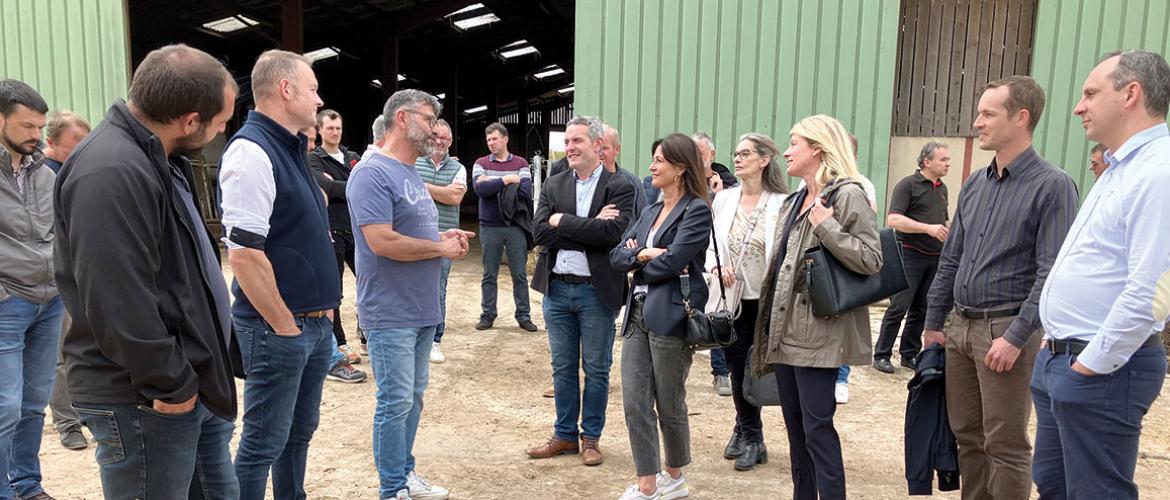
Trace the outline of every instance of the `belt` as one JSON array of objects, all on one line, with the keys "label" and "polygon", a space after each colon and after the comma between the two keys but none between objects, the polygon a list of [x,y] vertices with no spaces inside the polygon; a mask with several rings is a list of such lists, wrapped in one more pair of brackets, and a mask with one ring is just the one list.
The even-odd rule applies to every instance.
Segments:
[{"label": "belt", "polygon": [[[1079,355],[1089,343],[1085,341],[1076,339],[1063,340],[1053,339],[1046,339],[1043,349],[1057,355],[1063,354],[1074,355]],[[1162,342],[1162,335],[1157,333],[1148,337],[1147,340],[1139,347],[1142,348],[1157,346]]]},{"label": "belt", "polygon": [[958,315],[968,319],[986,320],[996,318],[1014,316],[1019,314],[1020,307],[1005,308],[997,309],[982,309],[965,307],[957,303],[954,306],[954,310]]},{"label": "belt", "polygon": [[320,318],[325,317],[331,311],[321,310],[319,311],[315,311],[300,313],[295,313],[293,317],[312,318]]},{"label": "belt", "polygon": [[551,273],[551,280],[557,280],[572,284],[588,284],[592,282],[590,277],[567,274],[563,274]]}]

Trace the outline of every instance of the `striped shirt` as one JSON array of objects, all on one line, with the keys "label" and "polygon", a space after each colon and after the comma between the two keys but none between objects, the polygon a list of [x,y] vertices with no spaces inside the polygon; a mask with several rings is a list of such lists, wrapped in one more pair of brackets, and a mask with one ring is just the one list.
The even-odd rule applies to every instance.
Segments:
[{"label": "striped shirt", "polygon": [[1038,300],[1048,274],[1077,212],[1078,204],[1077,188],[1070,176],[1040,156],[1030,147],[1004,168],[1003,177],[998,177],[995,159],[985,170],[973,172],[963,186],[949,236],[944,245],[936,276],[929,292],[926,330],[942,330],[946,314],[957,304],[974,308],[992,308],[1019,304],[1021,310],[1003,336],[1013,346],[1021,347],[1040,327]]}]

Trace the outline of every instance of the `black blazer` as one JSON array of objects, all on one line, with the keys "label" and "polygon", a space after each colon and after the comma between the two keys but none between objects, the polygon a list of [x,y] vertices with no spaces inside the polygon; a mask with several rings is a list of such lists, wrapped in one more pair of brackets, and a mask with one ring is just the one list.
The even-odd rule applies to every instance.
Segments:
[{"label": "black blazer", "polygon": [[[658,335],[682,337],[684,333],[685,312],[679,276],[689,267],[690,277],[690,304],[701,310],[706,304],[708,292],[702,276],[712,223],[710,207],[705,201],[686,194],[671,211],[657,231],[653,242],[647,242],[647,237],[654,222],[660,214],[664,204],[660,201],[650,205],[623,236],[621,241],[610,253],[610,261],[613,267],[622,271],[634,270],[633,285],[648,284],[648,292],[643,311],[644,322],[649,330]],[[638,263],[636,255],[646,247],[667,248],[665,253],[645,263]],[[638,243],[638,249],[627,249],[624,242],[634,238]],[[629,306],[623,324],[623,335],[628,327]]]},{"label": "black blazer", "polygon": [[[533,276],[531,288],[548,295],[548,282],[559,250],[575,250],[585,252],[593,284],[605,305],[616,312],[622,307],[626,294],[625,273],[610,267],[608,252],[620,241],[623,232],[633,218],[635,195],[633,185],[602,169],[593,196],[587,217],[576,217],[576,182],[574,170],[564,171],[550,177],[541,191],[534,221],[535,244],[544,246],[540,251]],[[599,220],[594,217],[608,204],[614,204],[620,212],[617,218],[610,220]],[[556,228],[549,224],[550,216],[556,213],[564,214]]]}]

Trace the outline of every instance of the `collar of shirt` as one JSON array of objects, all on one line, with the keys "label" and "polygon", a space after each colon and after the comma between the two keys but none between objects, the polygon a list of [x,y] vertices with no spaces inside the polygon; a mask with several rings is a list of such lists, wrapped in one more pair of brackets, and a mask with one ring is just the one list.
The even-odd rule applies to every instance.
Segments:
[{"label": "collar of shirt", "polygon": [[490,154],[488,155],[489,161],[502,163],[509,162],[513,159],[513,154],[509,153],[506,159],[502,160],[497,160],[494,154]]},{"label": "collar of shirt", "polygon": [[[1013,175],[1019,175],[1023,173],[1034,163],[1038,156],[1033,147],[1029,147],[1005,167],[1003,178],[1007,178]],[[993,180],[998,180],[997,175],[997,160],[993,158],[991,163],[987,168],[986,172],[989,179]]]},{"label": "collar of shirt", "polygon": [[1167,128],[1167,124],[1163,122],[1142,131],[1132,136],[1114,153],[1108,150],[1102,155],[1111,168],[1125,161],[1144,145],[1156,139],[1170,135],[1170,129]]}]

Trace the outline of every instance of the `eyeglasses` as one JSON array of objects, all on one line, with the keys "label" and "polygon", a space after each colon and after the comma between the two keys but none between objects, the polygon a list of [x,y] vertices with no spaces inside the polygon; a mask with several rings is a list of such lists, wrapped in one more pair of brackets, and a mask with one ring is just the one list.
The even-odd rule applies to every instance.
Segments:
[{"label": "eyeglasses", "polygon": [[438,118],[436,115],[415,110],[411,109],[403,109],[403,111],[423,117],[426,122],[432,127],[433,127],[437,124]]},{"label": "eyeglasses", "polygon": [[732,155],[733,159],[745,159],[749,157],[754,153],[758,153],[758,151],[747,149],[743,150],[737,151]]}]

